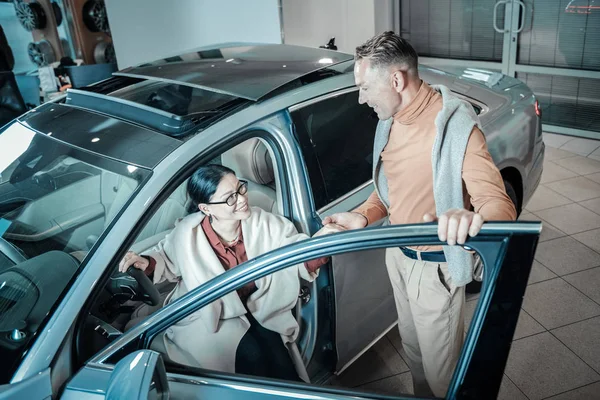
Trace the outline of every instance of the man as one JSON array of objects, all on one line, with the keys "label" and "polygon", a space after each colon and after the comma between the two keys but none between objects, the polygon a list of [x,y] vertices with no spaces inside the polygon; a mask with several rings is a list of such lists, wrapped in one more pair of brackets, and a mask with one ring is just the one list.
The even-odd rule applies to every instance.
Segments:
[{"label": "man", "polygon": [[516,209],[505,191],[502,178],[490,155],[476,115],[470,105],[454,96],[445,86],[433,88],[419,78],[417,54],[408,42],[392,32],[384,32],[356,48],[354,75],[359,91],[359,104],[367,103],[377,114],[380,121],[375,135],[373,173],[375,190],[366,202],[353,212],[335,214],[325,219],[323,224],[334,223],[346,229],[358,229],[387,216],[391,224],[402,224],[438,221],[439,241],[447,242],[448,247],[422,246],[414,248],[391,248],[386,251],[386,264],[393,289],[398,313],[400,334],[411,370],[416,395],[445,396],[463,343],[465,286],[473,277],[473,255],[455,244],[464,244],[467,238],[478,234],[485,220],[515,220]]}]

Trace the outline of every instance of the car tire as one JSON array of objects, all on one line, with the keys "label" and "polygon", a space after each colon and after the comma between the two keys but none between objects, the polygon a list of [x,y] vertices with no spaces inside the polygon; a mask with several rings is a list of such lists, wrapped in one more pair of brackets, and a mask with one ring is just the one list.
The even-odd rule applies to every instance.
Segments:
[{"label": "car tire", "polygon": [[[519,204],[518,197],[514,188],[512,184],[508,180],[504,180],[505,189],[507,194],[515,206],[518,214],[519,212]],[[480,292],[482,286],[482,282],[474,280],[466,285],[465,290],[466,294],[475,294]]]},{"label": "car tire", "polygon": [[513,203],[517,212],[517,215],[520,214],[520,206],[518,197],[516,192],[513,186],[509,181],[505,180],[503,180],[506,192],[509,197]]},{"label": "car tire", "polygon": [[98,64],[112,63],[116,63],[116,57],[114,47],[112,43],[104,41],[97,44],[94,49],[94,61]]}]

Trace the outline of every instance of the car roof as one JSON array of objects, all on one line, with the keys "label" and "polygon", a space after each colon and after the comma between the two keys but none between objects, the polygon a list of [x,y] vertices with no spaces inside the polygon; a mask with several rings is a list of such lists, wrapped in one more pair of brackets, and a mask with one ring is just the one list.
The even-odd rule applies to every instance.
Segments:
[{"label": "car roof", "polygon": [[151,80],[156,80],[181,84],[250,100],[257,101],[286,84],[322,69],[354,59],[352,55],[326,49],[280,44],[251,44],[247,45],[234,45],[230,47],[223,45],[166,58],[125,69],[112,75]]}]

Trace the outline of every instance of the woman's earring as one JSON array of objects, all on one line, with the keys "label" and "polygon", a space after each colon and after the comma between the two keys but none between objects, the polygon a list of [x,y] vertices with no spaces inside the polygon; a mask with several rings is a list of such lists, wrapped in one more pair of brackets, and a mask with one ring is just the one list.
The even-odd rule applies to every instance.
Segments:
[{"label": "woman's earring", "polygon": [[209,215],[209,223],[212,224],[213,222],[213,216],[211,215]]}]

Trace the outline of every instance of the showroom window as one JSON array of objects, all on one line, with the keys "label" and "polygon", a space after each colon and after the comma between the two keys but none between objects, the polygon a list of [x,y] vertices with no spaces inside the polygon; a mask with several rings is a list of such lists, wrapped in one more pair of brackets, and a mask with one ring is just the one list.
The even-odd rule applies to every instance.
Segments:
[{"label": "showroom window", "polygon": [[[298,137],[302,145],[303,153],[309,165],[311,158],[308,153],[313,151],[319,168],[311,168],[308,164],[317,210],[335,200],[371,179],[372,173],[372,153],[375,131],[378,120],[376,114],[365,104],[358,104],[358,91],[352,91],[308,105],[292,112],[292,117]],[[318,181],[322,179],[325,185],[325,194],[319,192],[318,188],[322,186]]]}]

